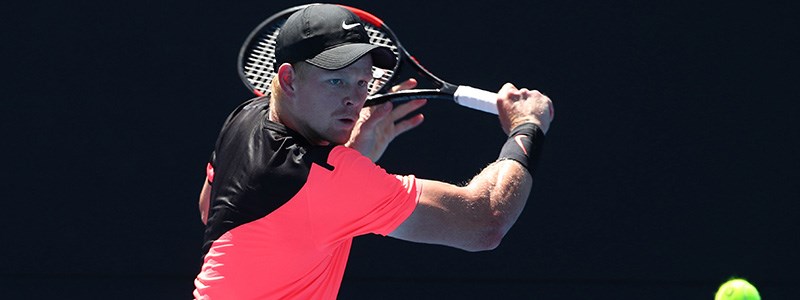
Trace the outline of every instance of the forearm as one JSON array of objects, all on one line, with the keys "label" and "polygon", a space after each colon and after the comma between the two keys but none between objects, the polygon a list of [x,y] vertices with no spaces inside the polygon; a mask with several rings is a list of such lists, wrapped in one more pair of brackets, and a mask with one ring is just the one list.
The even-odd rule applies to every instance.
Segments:
[{"label": "forearm", "polygon": [[441,182],[418,179],[418,186],[421,190],[419,201],[415,210],[390,236],[411,241],[446,245],[470,251],[494,250],[519,217],[530,195],[533,182],[532,173],[536,171],[541,146],[544,141],[544,136],[554,115],[550,99],[538,92],[525,89],[518,90],[511,84],[506,84],[498,93],[498,109],[501,125],[504,131],[510,133],[509,137],[501,151],[497,161],[491,164],[473,178],[467,186],[460,187]]},{"label": "forearm", "polygon": [[[532,187],[532,177],[529,172],[534,171],[544,137],[543,133],[538,126],[529,123],[518,126],[511,131],[509,138],[501,151],[498,160],[476,175],[467,187],[467,195],[479,207],[483,207],[483,216],[486,220],[485,228],[488,228],[488,234],[484,237],[495,247],[515,223],[525,206]],[[478,229],[478,232],[487,232],[486,229]]]},{"label": "forearm", "polygon": [[460,187],[443,182],[419,179],[422,195],[416,210],[405,222],[390,235],[397,238],[417,242],[447,245],[469,251],[481,251],[495,249],[502,239],[520,215],[529,195],[532,184],[531,175],[517,162],[503,159],[488,166],[471,180],[468,185]]},{"label": "forearm", "polygon": [[490,165],[480,173],[474,177],[466,187],[469,194],[475,195],[476,202],[483,203],[488,211],[487,217],[495,228],[498,238],[502,238],[517,220],[529,198],[532,186],[532,177],[519,162],[511,160],[501,160]]}]

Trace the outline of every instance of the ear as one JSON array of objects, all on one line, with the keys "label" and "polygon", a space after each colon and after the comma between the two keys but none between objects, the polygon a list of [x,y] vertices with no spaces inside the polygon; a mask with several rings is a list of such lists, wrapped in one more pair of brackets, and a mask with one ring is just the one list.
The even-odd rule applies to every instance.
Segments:
[{"label": "ear", "polygon": [[277,78],[283,93],[287,96],[293,98],[295,95],[295,86],[297,78],[296,72],[291,64],[287,63],[283,63],[278,69]]}]

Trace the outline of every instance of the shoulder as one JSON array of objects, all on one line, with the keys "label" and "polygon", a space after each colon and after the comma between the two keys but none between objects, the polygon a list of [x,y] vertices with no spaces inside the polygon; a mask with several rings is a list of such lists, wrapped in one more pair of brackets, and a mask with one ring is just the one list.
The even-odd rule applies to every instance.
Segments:
[{"label": "shoulder", "polygon": [[[390,186],[396,186],[401,189],[405,186],[414,183],[414,175],[401,176],[390,173],[356,150],[343,146],[335,146],[331,150],[328,156],[327,163],[333,167],[333,172],[339,180],[356,184],[364,193],[373,187],[386,192]],[[364,184],[367,182],[371,184]]]},{"label": "shoulder", "polygon": [[375,168],[379,167],[368,158],[356,150],[342,145],[338,145],[331,148],[327,161],[330,164],[334,166],[340,166],[348,168]]},{"label": "shoulder", "polygon": [[354,181],[359,182],[370,177],[370,179],[387,174],[384,170],[375,164],[369,159],[356,150],[342,145],[331,145],[329,146],[312,146],[304,156],[304,160],[327,170],[329,174],[325,176],[340,182],[341,183]]},{"label": "shoulder", "polygon": [[226,123],[228,123],[232,120],[238,117],[242,117],[250,115],[265,115],[269,108],[269,97],[257,97],[248,100],[242,103],[235,109],[230,114]]}]

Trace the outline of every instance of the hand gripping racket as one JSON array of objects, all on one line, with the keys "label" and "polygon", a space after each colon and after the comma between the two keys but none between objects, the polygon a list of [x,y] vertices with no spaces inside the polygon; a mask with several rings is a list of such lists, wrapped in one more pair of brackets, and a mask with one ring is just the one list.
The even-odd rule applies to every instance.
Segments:
[{"label": "hand gripping racket", "polygon": [[[401,102],[417,99],[438,99],[455,101],[459,105],[498,115],[496,104],[497,94],[468,86],[449,83],[432,74],[417,62],[400,43],[393,31],[381,20],[372,14],[356,8],[340,5],[360,17],[369,36],[370,43],[390,48],[397,58],[397,63],[392,70],[373,67],[373,79],[369,85],[369,96],[365,105],[376,105],[387,101]],[[281,27],[291,14],[311,4],[289,8],[271,16],[252,31],[240,50],[238,62],[239,74],[245,85],[259,97],[269,93],[272,78],[276,75],[274,68],[276,39]],[[392,92],[391,87],[411,77],[428,81],[432,88],[421,88]]]}]

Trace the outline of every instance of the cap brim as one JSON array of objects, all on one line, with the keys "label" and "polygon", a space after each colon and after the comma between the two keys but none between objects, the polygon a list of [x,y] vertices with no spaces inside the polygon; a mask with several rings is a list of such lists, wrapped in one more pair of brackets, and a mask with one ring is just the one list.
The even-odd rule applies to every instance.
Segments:
[{"label": "cap brim", "polygon": [[396,63],[396,57],[389,48],[376,45],[361,43],[341,45],[324,51],[312,58],[305,60],[307,62],[318,67],[329,70],[336,70],[344,68],[350,65],[368,53],[372,55],[374,66],[385,69],[393,69]]}]

